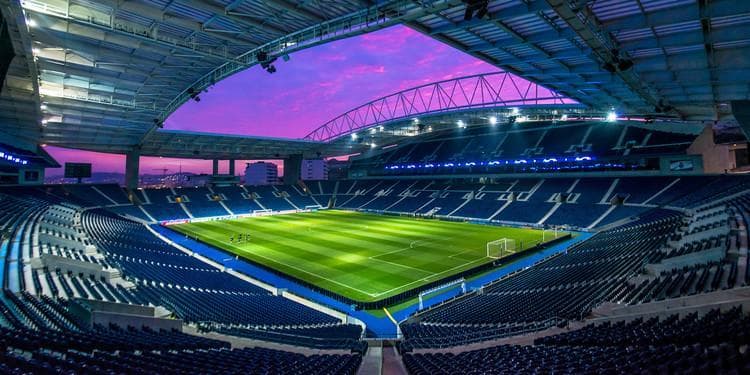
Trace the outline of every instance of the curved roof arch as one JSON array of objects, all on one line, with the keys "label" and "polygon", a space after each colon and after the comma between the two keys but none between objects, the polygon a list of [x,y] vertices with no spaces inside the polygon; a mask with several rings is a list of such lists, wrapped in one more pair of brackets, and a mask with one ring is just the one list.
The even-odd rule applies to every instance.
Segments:
[{"label": "curved roof arch", "polygon": [[[0,100],[3,133],[32,144],[47,144],[98,151],[121,152],[140,146],[161,127],[163,119],[188,99],[223,78],[256,64],[259,49],[277,56],[400,23],[536,84],[540,84],[591,109],[617,108],[624,112],[700,121],[733,121],[730,102],[750,98],[750,38],[750,1],[727,0],[703,1],[685,0],[610,0],[588,1],[544,0],[487,0],[488,12],[482,17],[465,17],[466,4],[459,0],[383,0],[300,1],[284,0],[132,0],[0,0],[0,10],[9,22],[16,56],[12,64]],[[328,136],[310,136],[327,140]]]},{"label": "curved roof arch", "polygon": [[20,79],[39,86],[32,91],[39,102],[36,121],[26,119],[25,126],[42,125],[36,143],[95,150],[103,146],[137,147],[163,125],[163,120],[182,104],[217,82],[233,74],[258,64],[258,52],[262,51],[274,59],[313,46],[403,23],[457,4],[442,0],[426,5],[407,0],[392,0],[374,3],[357,0],[301,3],[287,0],[243,0],[177,1],[141,0],[124,2],[115,0],[0,0],[4,15],[19,20],[18,49],[28,53],[29,59],[13,63],[25,71],[38,73],[18,74]]},{"label": "curved roof arch", "polygon": [[403,119],[448,112],[455,112],[479,108],[496,108],[526,106],[575,104],[575,101],[566,98],[550,90],[506,72],[493,72],[434,82],[408,89],[373,100],[336,117],[305,136],[306,140],[327,142],[352,133]]}]

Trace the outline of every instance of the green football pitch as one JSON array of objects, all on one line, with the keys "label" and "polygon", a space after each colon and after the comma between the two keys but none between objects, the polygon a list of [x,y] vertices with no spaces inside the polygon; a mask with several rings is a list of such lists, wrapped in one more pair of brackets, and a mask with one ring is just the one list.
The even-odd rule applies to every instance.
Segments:
[{"label": "green football pitch", "polygon": [[[493,226],[407,217],[375,215],[349,211],[324,210],[315,212],[254,217],[229,220],[197,222],[170,226],[174,230],[231,253],[282,272],[338,294],[360,302],[377,301],[494,260],[487,257],[487,242],[507,238],[515,240],[516,252],[537,245],[543,238],[542,230]],[[251,236],[239,242],[239,234]],[[547,232],[548,241],[554,236]]]}]

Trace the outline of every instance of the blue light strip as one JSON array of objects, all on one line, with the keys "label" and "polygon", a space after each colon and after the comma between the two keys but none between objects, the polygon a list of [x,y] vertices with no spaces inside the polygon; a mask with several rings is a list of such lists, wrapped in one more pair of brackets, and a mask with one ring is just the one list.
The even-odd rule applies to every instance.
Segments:
[{"label": "blue light strip", "polygon": [[[479,166],[494,166],[540,164],[558,164],[567,163],[578,164],[583,167],[595,163],[596,158],[591,156],[579,156],[577,157],[553,157],[525,159],[507,159],[487,161],[454,162],[434,163],[419,163],[399,164],[389,165],[384,168],[387,170],[416,169],[451,168],[463,168]],[[608,165],[616,166],[619,164],[609,164]]]},{"label": "blue light strip", "polygon": [[10,162],[23,165],[27,165],[28,164],[28,160],[23,159],[16,156],[10,153],[0,151],[0,160],[4,160]]}]

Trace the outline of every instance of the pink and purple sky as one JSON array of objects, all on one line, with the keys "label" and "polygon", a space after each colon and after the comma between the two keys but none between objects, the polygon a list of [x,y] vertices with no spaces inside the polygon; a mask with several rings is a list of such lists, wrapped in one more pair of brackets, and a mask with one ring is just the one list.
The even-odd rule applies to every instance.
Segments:
[{"label": "pink and purple sky", "polygon": [[[431,82],[474,74],[497,71],[497,68],[403,26],[396,26],[384,30],[319,46],[295,53],[288,62],[277,61],[278,72],[270,75],[259,67],[253,67],[218,83],[206,93],[201,94],[201,102],[187,102],[165,121],[165,129],[266,136],[300,138],[329,120],[351,109],[374,99],[408,88]],[[120,155],[101,154],[51,147],[46,149],[60,162],[93,162],[93,172],[122,172],[124,168],[124,157]],[[143,157],[141,161],[141,173],[157,173],[156,168],[169,168],[171,173],[177,171],[181,165],[184,172],[211,173],[211,160],[182,160]],[[47,171],[51,175],[63,173],[61,169]]]}]

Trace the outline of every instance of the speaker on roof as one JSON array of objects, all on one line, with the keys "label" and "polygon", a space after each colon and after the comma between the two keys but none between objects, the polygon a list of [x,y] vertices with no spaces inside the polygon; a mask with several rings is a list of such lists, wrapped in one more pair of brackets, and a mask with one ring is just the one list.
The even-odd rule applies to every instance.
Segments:
[{"label": "speaker on roof", "polygon": [[5,77],[12,61],[15,56],[13,46],[6,22],[1,11],[0,12],[0,91],[4,85]]}]

